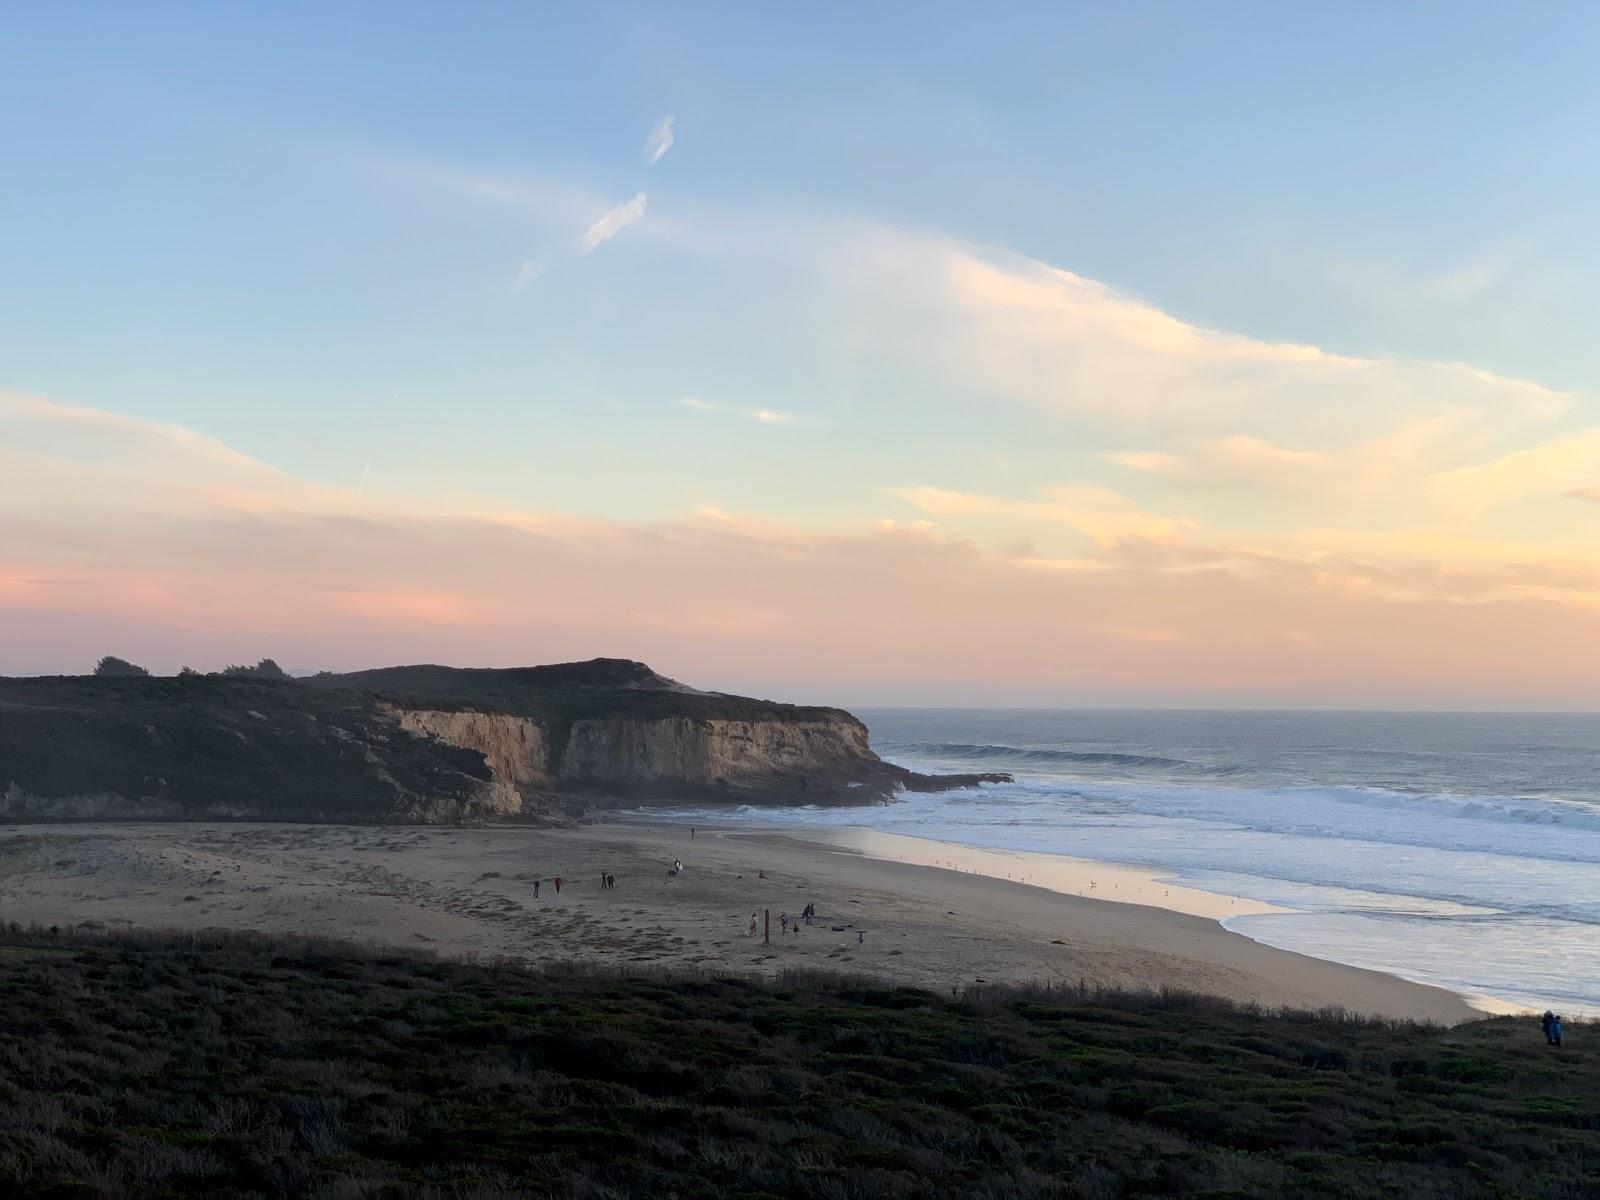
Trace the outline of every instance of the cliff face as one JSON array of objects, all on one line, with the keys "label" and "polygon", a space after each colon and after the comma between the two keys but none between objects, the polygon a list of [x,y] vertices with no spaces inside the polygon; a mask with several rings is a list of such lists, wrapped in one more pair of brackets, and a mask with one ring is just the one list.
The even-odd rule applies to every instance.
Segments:
[{"label": "cliff face", "polygon": [[881,761],[871,750],[865,725],[843,710],[790,705],[693,690],[626,660],[497,671],[414,666],[302,681],[260,681],[213,677],[0,679],[0,820],[208,818],[439,822],[498,817],[547,817],[554,811],[624,800],[829,804],[881,802],[900,790],[965,786],[1000,777],[920,776]]},{"label": "cliff face", "polygon": [[647,720],[616,718],[580,720],[573,724],[560,762],[559,780],[570,785],[611,790],[630,795],[655,795],[679,792],[776,800],[784,796],[807,797],[800,802],[820,802],[843,795],[854,785],[873,787],[874,796],[883,793],[885,765],[870,751],[866,727],[845,713],[798,720],[696,720],[685,716]]},{"label": "cliff face", "polygon": [[578,720],[555,731],[532,719],[506,714],[386,707],[407,731],[481,754],[493,777],[483,803],[499,815],[535,811],[538,797],[566,791],[623,798],[731,799],[823,803],[886,798],[899,783],[898,775],[870,753],[865,727],[845,716],[794,722],[615,717]]},{"label": "cliff face", "polygon": [[497,816],[523,813],[528,793],[548,790],[553,782],[549,773],[550,749],[544,728],[530,719],[507,714],[401,708],[386,704],[382,710],[393,715],[403,730],[481,755],[491,777],[485,792],[480,798],[480,805]]}]

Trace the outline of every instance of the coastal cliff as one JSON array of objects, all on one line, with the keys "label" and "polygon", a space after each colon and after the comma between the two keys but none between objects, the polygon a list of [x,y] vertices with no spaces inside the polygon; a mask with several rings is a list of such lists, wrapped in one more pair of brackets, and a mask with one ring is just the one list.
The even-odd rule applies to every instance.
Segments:
[{"label": "coastal cliff", "polygon": [[614,718],[577,721],[571,729],[561,763],[561,779],[572,783],[617,786],[646,786],[677,781],[718,788],[764,788],[777,779],[792,778],[796,790],[804,790],[809,775],[844,774],[872,759],[863,725],[842,715],[796,720],[696,720],[687,716],[649,720]]},{"label": "coastal cliff", "polygon": [[180,819],[211,818],[436,822],[493,819],[563,819],[614,803],[648,801],[832,804],[883,802],[899,791],[973,786],[1000,776],[923,776],[884,762],[870,749],[867,728],[848,712],[697,691],[631,661],[605,660],[503,670],[403,667],[299,680],[263,680],[191,675],[175,678],[61,677],[0,680],[0,820]]},{"label": "coastal cliff", "polygon": [[[993,775],[925,776],[882,761],[870,748],[867,726],[843,709],[788,704],[695,689],[630,660],[598,659],[587,662],[512,669],[464,669],[430,665],[391,668],[311,678],[312,687],[370,691],[422,729],[449,743],[483,752],[499,779],[510,780],[501,762],[513,762],[524,775],[517,787],[579,797],[590,807],[617,800],[723,801],[762,804],[859,804],[883,802],[902,790],[938,790],[1004,779]],[[508,726],[475,724],[464,717],[471,713],[514,715],[539,730],[533,741],[512,743]]]}]

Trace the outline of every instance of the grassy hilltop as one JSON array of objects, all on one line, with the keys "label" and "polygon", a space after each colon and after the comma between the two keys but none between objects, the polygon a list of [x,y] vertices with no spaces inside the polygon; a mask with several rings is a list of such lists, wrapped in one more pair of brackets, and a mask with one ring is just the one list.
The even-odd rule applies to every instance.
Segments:
[{"label": "grassy hilltop", "polygon": [[322,673],[300,681],[309,687],[374,693],[403,706],[428,705],[510,713],[534,718],[561,730],[582,719],[617,717],[646,720],[678,717],[696,720],[784,721],[791,722],[832,718],[856,721],[841,709],[798,705],[693,689],[656,673],[645,664],[629,660],[600,658],[582,662],[510,668],[463,668],[435,665],[398,666],[345,673]]},{"label": "grassy hilltop", "polygon": [[1575,1198],[1600,1193],[1600,1060],[1577,1027],[1566,1050],[1548,1050],[1531,1021],[1491,1020],[1447,1030],[1344,1020],[1335,1014],[1267,1016],[1192,997],[1020,992],[953,997],[836,979],[791,979],[774,986],[727,979],[622,978],[385,956],[328,944],[245,936],[105,938],[11,931],[0,939],[0,1193],[16,1197],[297,1196],[371,1198],[894,1196]]}]

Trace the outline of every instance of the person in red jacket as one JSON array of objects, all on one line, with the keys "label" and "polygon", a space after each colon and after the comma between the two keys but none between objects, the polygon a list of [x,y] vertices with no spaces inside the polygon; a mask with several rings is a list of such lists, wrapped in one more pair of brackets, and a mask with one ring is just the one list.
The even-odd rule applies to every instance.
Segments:
[{"label": "person in red jacket", "polygon": [[553,880],[554,887],[557,895],[559,896],[564,882],[561,876],[556,876]]}]

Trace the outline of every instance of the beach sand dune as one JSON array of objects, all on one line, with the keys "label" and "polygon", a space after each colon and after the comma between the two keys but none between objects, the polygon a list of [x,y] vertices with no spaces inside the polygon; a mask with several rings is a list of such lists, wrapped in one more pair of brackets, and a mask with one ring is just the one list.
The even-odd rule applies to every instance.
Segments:
[{"label": "beach sand dune", "polygon": [[[465,957],[503,957],[533,963],[562,960],[769,974],[792,967],[861,972],[944,992],[980,984],[1039,982],[1188,989],[1271,1006],[1324,1007],[1443,1022],[1466,1020],[1474,1011],[1448,992],[1267,947],[1232,933],[1205,916],[1081,897],[1009,880],[865,855],[797,833],[754,833],[667,825],[617,824],[558,829],[170,823],[13,827],[0,834],[0,918],[49,926],[249,929],[317,934]],[[810,902],[820,916],[797,934],[781,935],[779,913],[798,914]],[[752,914],[771,911],[771,941],[746,936]],[[615,876],[615,889],[601,888],[602,873]]]}]

